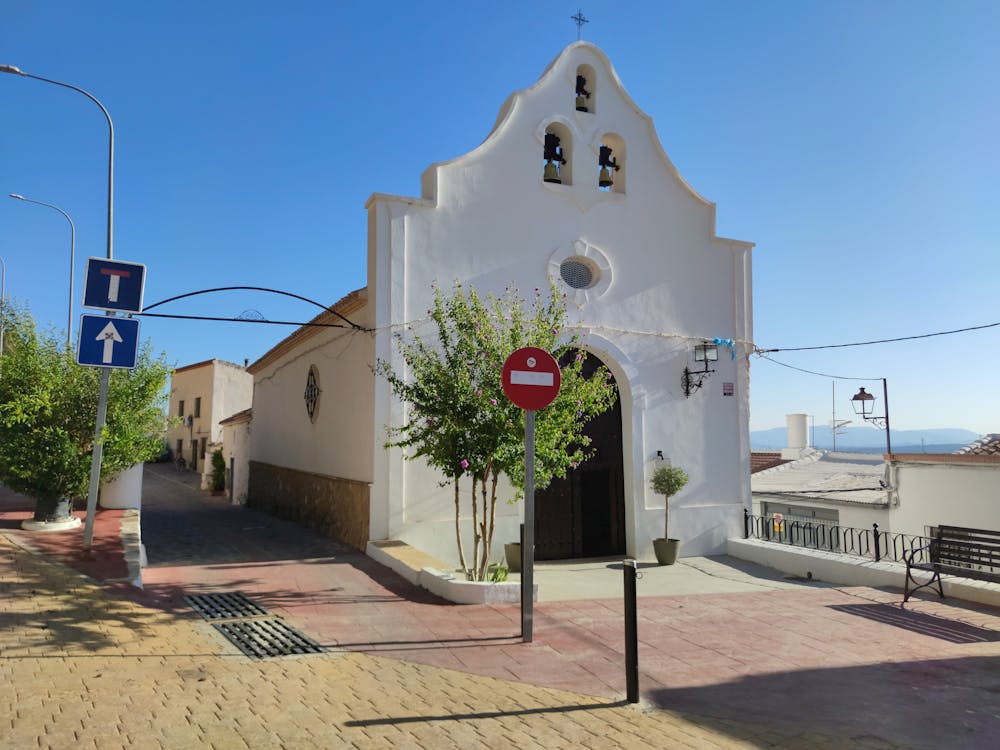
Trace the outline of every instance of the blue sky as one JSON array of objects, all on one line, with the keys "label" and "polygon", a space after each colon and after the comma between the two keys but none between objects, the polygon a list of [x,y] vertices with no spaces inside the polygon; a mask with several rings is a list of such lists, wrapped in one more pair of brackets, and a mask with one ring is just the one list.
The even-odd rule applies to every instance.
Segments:
[{"label": "blue sky", "polygon": [[[0,29],[0,63],[88,89],[109,109],[116,128],[115,258],[148,265],[145,304],[210,286],[249,285],[283,289],[328,304],[366,283],[366,198],[373,192],[418,195],[420,174],[432,162],[453,158],[482,142],[508,94],[532,84],[566,44],[576,40],[575,6],[552,2],[338,3],[180,2],[39,2],[7,3]],[[907,2],[591,2],[583,37],[606,51],[634,101],[653,117],[664,148],[689,184],[717,205],[718,234],[754,242],[755,341],[760,348],[800,347],[897,337],[999,322],[997,291],[1000,226],[1000,44],[1000,4],[991,1]],[[85,257],[105,255],[107,127],[98,108],[75,92],[11,75],[0,75],[0,189],[60,206],[78,226],[74,320],[78,319]],[[892,422],[897,428],[962,427],[979,432],[1000,431],[1000,401],[997,397],[999,327],[971,333],[875,346],[773,354],[782,363],[826,374],[888,379]],[[68,307],[69,226],[56,212],[3,197],[0,201],[0,256],[6,261],[6,294],[28,302],[39,321],[64,330]],[[177,366],[216,357],[238,362],[259,357],[292,328],[143,318],[141,335]],[[782,426],[788,412],[809,412],[820,426],[832,417],[831,380],[751,358],[751,428]],[[162,312],[232,317],[253,309],[273,320],[308,321],[317,308],[275,296],[232,291],[165,305]],[[863,385],[881,394],[881,383],[850,379],[836,382],[838,419],[850,412],[849,396]]]}]

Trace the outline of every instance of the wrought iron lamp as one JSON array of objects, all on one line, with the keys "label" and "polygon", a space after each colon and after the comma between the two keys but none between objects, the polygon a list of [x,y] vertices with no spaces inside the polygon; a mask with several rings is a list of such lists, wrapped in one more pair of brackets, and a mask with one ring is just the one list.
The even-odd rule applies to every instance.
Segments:
[{"label": "wrought iron lamp", "polygon": [[711,343],[705,343],[694,346],[694,358],[696,363],[702,363],[704,369],[692,371],[689,367],[685,366],[683,374],[682,381],[685,397],[689,397],[695,391],[701,388],[709,374],[714,373],[715,369],[710,369],[710,363],[718,361],[718,345]]},{"label": "wrought iron lamp", "polygon": [[858,393],[853,396],[851,400],[855,413],[867,421],[884,428],[886,437],[886,453],[891,455],[891,444],[887,387],[886,379],[882,377],[884,408],[884,415],[877,415],[873,414],[874,403],[876,399],[874,395],[866,391],[864,387],[859,388]]}]

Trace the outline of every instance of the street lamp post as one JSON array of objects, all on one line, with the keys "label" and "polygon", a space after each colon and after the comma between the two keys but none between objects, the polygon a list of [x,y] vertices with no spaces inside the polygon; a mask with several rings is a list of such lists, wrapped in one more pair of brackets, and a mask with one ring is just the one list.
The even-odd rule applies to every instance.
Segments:
[{"label": "street lamp post", "polygon": [[[107,403],[111,368],[103,367],[100,376],[98,407],[87,504],[87,512],[83,543],[84,549],[89,549],[92,544],[93,530],[99,486],[103,451],[102,433],[107,414]],[[37,80],[73,90],[85,96],[100,108],[107,122],[109,130],[107,196],[107,260],[113,259],[113,176],[114,154],[114,129],[112,120],[107,110],[96,97],[81,88],[62,82],[27,73],[12,65],[0,65],[0,73],[7,73]],[[114,312],[108,312],[108,317],[114,317]]]},{"label": "street lamp post", "polygon": [[884,415],[874,415],[872,411],[876,397],[862,387],[852,398],[852,405],[856,414],[865,420],[884,427],[886,435],[886,454],[892,455],[891,443],[888,400],[886,379],[882,377],[884,408]]},{"label": "street lamp post", "polygon": [[19,194],[11,193],[9,197],[26,202],[51,208],[63,215],[70,225],[71,233],[70,265],[69,282],[69,298],[67,316],[66,342],[67,350],[72,348],[71,340],[72,320],[74,277],[75,255],[75,226],[70,216],[63,210],[55,205],[27,198]]}]

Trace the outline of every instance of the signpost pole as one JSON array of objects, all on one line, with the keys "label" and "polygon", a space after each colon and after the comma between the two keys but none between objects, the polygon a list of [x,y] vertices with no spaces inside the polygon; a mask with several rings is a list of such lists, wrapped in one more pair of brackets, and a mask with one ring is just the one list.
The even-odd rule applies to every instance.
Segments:
[{"label": "signpost pole", "polygon": [[525,510],[524,537],[522,545],[521,599],[522,605],[522,639],[526,644],[533,641],[533,582],[535,505],[534,500],[535,412],[531,410],[525,410]]},{"label": "signpost pole", "polygon": [[94,522],[100,479],[103,449],[102,433],[106,418],[109,384],[111,368],[102,367],[100,376],[98,410],[96,421],[96,428],[93,448],[91,469],[87,505],[87,511],[84,532],[83,545],[84,549],[89,549],[92,544]]}]

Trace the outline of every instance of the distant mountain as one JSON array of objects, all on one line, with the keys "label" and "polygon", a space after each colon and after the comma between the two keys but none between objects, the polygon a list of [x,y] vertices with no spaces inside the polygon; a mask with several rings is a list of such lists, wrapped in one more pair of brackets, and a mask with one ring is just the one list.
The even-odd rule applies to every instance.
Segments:
[{"label": "distant mountain", "polygon": [[[981,435],[965,429],[938,428],[923,430],[891,430],[892,451],[901,452],[951,453],[978,439]],[[876,452],[885,451],[885,430],[863,426],[842,428],[836,439],[837,451]],[[773,428],[768,430],[750,431],[751,450],[779,450],[787,446],[786,428]],[[822,450],[833,450],[833,440],[829,426],[817,426],[809,431],[810,446]]]}]

